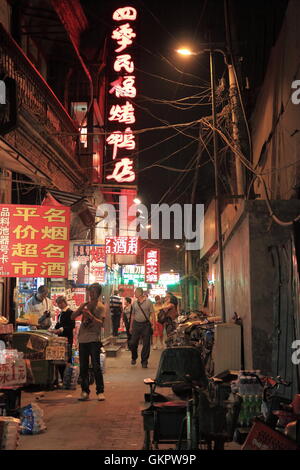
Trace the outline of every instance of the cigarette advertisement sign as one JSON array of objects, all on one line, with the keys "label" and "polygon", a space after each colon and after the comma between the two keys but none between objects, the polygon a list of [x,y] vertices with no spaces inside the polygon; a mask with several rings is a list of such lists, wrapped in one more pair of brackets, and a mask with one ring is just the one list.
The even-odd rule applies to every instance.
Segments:
[{"label": "cigarette advertisement sign", "polygon": [[0,205],[0,277],[33,277],[56,278],[65,278],[68,274],[68,263],[70,228],[70,208],[65,206],[54,207],[49,206],[21,205],[8,204],[4,205]]}]

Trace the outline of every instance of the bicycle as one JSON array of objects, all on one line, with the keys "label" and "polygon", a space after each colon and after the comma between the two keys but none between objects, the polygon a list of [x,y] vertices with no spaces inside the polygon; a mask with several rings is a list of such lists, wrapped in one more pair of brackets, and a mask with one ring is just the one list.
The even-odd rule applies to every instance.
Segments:
[{"label": "bicycle", "polygon": [[[214,443],[213,450],[224,450],[224,443],[232,440],[235,424],[238,418],[241,404],[241,397],[235,396],[233,401],[231,402],[225,400],[221,403],[210,400],[204,390],[196,384],[191,381],[189,376],[184,377],[191,387],[192,397],[187,401],[186,412],[186,416],[183,421],[183,425],[176,448],[180,450],[184,449],[189,450],[205,449],[212,450],[212,443]],[[185,441],[183,438],[184,434],[186,437]],[[184,433],[184,425],[186,433]],[[186,442],[186,448],[184,445]]]},{"label": "bicycle", "polygon": [[263,387],[263,394],[261,411],[265,423],[273,428],[276,428],[277,419],[273,412],[273,411],[283,409],[284,405],[290,404],[290,399],[280,396],[275,394],[280,386],[290,387],[291,383],[283,379],[279,376],[275,378],[271,377],[265,377],[265,379],[261,381],[258,376],[256,376],[259,381]]},{"label": "bicycle", "polygon": [[[254,416],[251,418],[252,426],[246,437],[236,432],[235,437],[235,441],[243,445],[242,450],[247,450],[252,449],[261,450],[270,449],[274,450],[279,449],[292,449],[294,444],[290,441],[280,432],[278,432],[278,424],[280,421],[278,414],[285,414],[290,407],[291,400],[276,394],[280,386],[289,387],[292,383],[286,381],[279,376],[275,378],[271,377],[260,378],[254,374],[259,383],[263,387],[262,398],[261,412],[258,416]],[[283,424],[281,428],[285,428]]]}]

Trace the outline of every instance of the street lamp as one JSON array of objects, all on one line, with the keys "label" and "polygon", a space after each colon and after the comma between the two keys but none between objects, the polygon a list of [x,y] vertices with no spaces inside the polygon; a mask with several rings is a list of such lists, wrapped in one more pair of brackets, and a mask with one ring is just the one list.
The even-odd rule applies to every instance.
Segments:
[{"label": "street lamp", "polygon": [[175,51],[182,55],[188,55],[186,56],[194,55],[198,55],[198,53],[196,52],[194,52],[187,48],[182,48]]},{"label": "street lamp", "polygon": [[180,54],[186,56],[195,55],[199,55],[205,52],[209,52],[210,56],[210,71],[211,89],[213,130],[213,143],[214,165],[215,195],[217,223],[217,234],[219,254],[220,276],[221,302],[221,307],[222,321],[226,322],[225,298],[224,279],[223,245],[222,238],[221,212],[220,208],[219,185],[219,170],[218,157],[217,126],[216,108],[215,87],[215,72],[214,53],[219,52],[223,55],[226,65],[228,65],[225,53],[220,49],[205,48],[198,52],[193,52],[188,49],[180,49],[176,51]]}]

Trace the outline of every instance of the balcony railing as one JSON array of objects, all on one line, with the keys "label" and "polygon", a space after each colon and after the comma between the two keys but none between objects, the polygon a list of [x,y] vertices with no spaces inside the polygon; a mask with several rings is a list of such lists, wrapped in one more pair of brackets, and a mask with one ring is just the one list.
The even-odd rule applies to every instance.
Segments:
[{"label": "balcony railing", "polygon": [[53,139],[53,143],[59,144],[62,148],[71,158],[76,159],[76,137],[78,134],[78,129],[73,121],[57,97],[39,72],[26,56],[24,52],[0,24],[0,72],[15,80],[17,85],[18,111],[26,110],[32,117],[33,121],[36,120],[46,134]]}]

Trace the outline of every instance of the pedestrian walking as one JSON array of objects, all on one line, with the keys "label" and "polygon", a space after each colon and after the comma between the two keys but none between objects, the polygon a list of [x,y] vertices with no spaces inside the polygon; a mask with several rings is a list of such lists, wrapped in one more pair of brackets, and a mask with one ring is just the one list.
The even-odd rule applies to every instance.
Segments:
[{"label": "pedestrian walking", "polygon": [[123,320],[125,325],[127,336],[127,350],[129,350],[130,340],[131,339],[130,328],[132,312],[132,301],[130,297],[126,297],[125,299],[125,303],[123,311]]},{"label": "pedestrian walking", "polygon": [[142,288],[137,288],[135,291],[135,295],[136,299],[133,304],[132,309],[132,313],[130,331],[132,335],[130,342],[130,348],[132,356],[131,364],[135,366],[138,356],[138,350],[139,340],[142,339],[141,363],[143,368],[147,368],[149,356],[150,355],[151,339],[153,331],[152,323],[154,310],[152,302],[145,296]]},{"label": "pedestrian walking", "polygon": [[101,340],[101,331],[105,318],[105,307],[100,298],[102,290],[102,285],[95,283],[88,287],[89,301],[82,304],[71,316],[73,320],[81,314],[82,318],[78,336],[80,369],[81,385],[82,391],[80,400],[85,401],[89,399],[90,390],[89,387],[89,362],[90,356],[96,384],[96,393],[99,401],[105,400],[104,391],[104,384],[102,372],[100,364]]},{"label": "pedestrian walking", "polygon": [[176,320],[178,316],[178,301],[176,297],[171,293],[167,293],[165,300],[160,311],[158,315],[159,320],[165,327],[167,338],[166,342],[168,346],[169,341],[168,339],[176,329]]},{"label": "pedestrian walking", "polygon": [[160,344],[163,349],[164,345],[163,340],[164,329],[164,325],[158,322],[158,314],[161,309],[163,304],[161,300],[161,297],[157,295],[155,298],[154,311],[154,316],[153,314],[154,319],[154,323],[153,342],[153,348],[155,351],[158,347],[158,339],[160,342]]},{"label": "pedestrian walking", "polygon": [[122,311],[122,300],[120,296],[119,295],[119,291],[115,290],[110,298],[110,300],[109,304],[111,317],[112,325],[112,335],[115,339],[118,335],[118,330],[119,330]]}]

